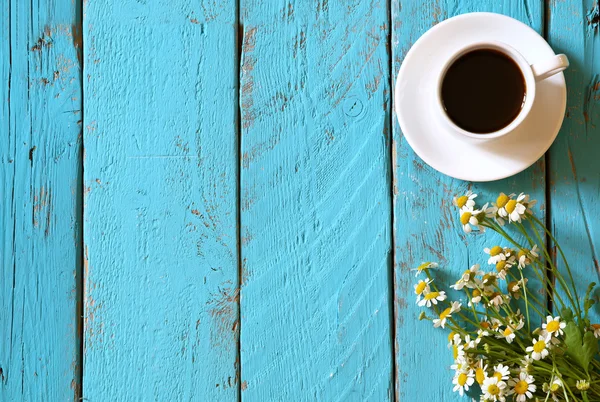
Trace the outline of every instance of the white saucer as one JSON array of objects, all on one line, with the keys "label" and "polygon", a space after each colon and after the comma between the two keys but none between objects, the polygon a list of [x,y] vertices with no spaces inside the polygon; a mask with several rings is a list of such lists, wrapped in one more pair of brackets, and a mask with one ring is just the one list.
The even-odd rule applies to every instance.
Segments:
[{"label": "white saucer", "polygon": [[538,83],[533,107],[526,119],[515,131],[495,140],[476,140],[448,131],[435,117],[436,83],[444,61],[461,46],[478,41],[493,40],[504,42],[519,51],[531,64],[553,56],[554,52],[543,38],[527,25],[509,17],[492,13],[470,13],[451,18],[435,26],[418,39],[404,59],[397,78],[395,90],[395,110],[404,136],[411,147],[424,161],[438,171],[454,178],[471,181],[490,181],[505,178],[520,172],[535,163],[549,148],[557,135],[563,120],[566,107],[566,89],[564,75],[560,73]]}]

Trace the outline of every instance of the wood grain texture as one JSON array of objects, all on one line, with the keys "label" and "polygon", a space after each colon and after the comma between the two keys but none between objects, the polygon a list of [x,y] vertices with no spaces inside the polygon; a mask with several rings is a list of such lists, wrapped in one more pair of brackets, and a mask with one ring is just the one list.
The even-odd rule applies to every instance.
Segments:
[{"label": "wood grain texture", "polygon": [[78,284],[81,272],[81,129],[81,108],[80,33],[77,29],[78,11],[74,3],[49,1],[25,2],[15,0],[1,2],[0,15],[0,191],[0,401],[33,401],[38,400],[79,401],[79,351]]},{"label": "wood grain texture", "polygon": [[[552,230],[562,247],[573,270],[578,289],[582,297],[589,282],[599,283],[600,211],[600,161],[597,155],[600,143],[600,9],[597,1],[590,0],[578,2],[553,1],[548,3],[547,21],[549,42],[557,52],[563,52],[568,55],[571,65],[565,73],[567,84],[567,112],[559,137],[550,150],[550,171],[549,182]],[[592,317],[597,323],[600,318],[598,303]],[[561,258],[557,257],[559,268],[565,270]],[[598,291],[594,296],[598,302]]]},{"label": "wood grain texture", "polygon": [[[404,138],[394,115],[393,138],[395,203],[394,208],[396,361],[396,400],[401,401],[446,401],[461,400],[458,394],[452,392],[452,353],[446,353],[447,332],[432,327],[431,322],[418,322],[418,316],[422,309],[416,306],[413,286],[416,277],[410,270],[425,261],[438,261],[441,268],[436,275],[442,283],[451,284],[467,268],[476,262],[485,266],[486,259],[482,248],[497,245],[506,246],[499,237],[489,233],[465,236],[458,222],[458,213],[452,203],[452,197],[471,189],[479,194],[479,200],[494,200],[499,192],[528,192],[539,202],[538,217],[544,218],[545,202],[545,167],[543,158],[527,170],[511,178],[491,183],[474,184],[452,179],[437,172],[425,164],[412,150]],[[435,24],[453,16],[467,12],[488,11],[505,14],[524,22],[540,33],[543,26],[543,5],[541,1],[484,1],[456,0],[441,2],[436,1],[426,2],[415,0],[404,1],[392,0],[392,28],[393,74],[394,80],[404,57],[412,45],[421,35]],[[426,377],[428,386],[422,385]]]},{"label": "wood grain texture", "polygon": [[236,11],[234,1],[151,0],[119,2],[92,0],[84,7],[85,79],[85,170],[84,245],[85,263],[84,398],[89,401],[204,401],[235,400],[238,394],[238,259],[236,226],[237,152],[237,89]]},{"label": "wood grain texture", "polygon": [[389,59],[386,47],[389,30],[387,2],[382,0],[339,2],[321,0],[312,2],[280,0],[273,1],[241,0],[241,19],[243,30],[241,95],[242,123],[241,219],[243,270],[241,293],[241,317],[242,399],[248,401],[344,401],[389,400],[393,399],[390,286],[391,282],[391,207],[389,161],[389,112],[390,108]]}]

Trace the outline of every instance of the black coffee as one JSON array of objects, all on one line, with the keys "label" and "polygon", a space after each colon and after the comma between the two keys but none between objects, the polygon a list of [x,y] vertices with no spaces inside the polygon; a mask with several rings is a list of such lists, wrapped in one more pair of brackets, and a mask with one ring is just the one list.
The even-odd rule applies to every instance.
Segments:
[{"label": "black coffee", "polygon": [[525,101],[526,87],[524,78],[517,64],[509,57],[503,53],[492,49],[479,49],[467,53],[461,56],[449,67],[442,81],[441,96],[445,110],[449,118],[458,126],[467,131],[480,134],[490,133],[502,129],[512,122],[518,115]]}]

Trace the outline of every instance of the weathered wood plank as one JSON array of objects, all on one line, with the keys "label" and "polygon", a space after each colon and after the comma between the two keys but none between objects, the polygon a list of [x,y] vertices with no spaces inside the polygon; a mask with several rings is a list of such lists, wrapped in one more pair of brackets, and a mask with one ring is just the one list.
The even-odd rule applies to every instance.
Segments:
[{"label": "weathered wood plank", "polygon": [[85,256],[84,389],[85,400],[154,401],[181,400],[202,401],[235,400],[238,394],[237,362],[238,322],[238,259],[236,226],[237,184],[237,94],[236,1],[153,0],[141,2],[133,0],[118,2],[96,0],[88,2],[84,10],[85,66],[85,163],[84,252]]},{"label": "weathered wood plank", "polygon": [[[410,270],[424,261],[438,261],[443,272],[437,276],[449,283],[473,263],[480,262],[484,267],[486,259],[482,249],[496,244],[505,245],[498,236],[491,234],[465,236],[457,222],[458,214],[452,203],[452,197],[469,189],[481,194],[479,200],[494,200],[498,192],[527,192],[537,199],[541,210],[545,209],[545,167],[543,158],[529,169],[509,179],[496,182],[475,185],[446,177],[424,164],[405,141],[394,115],[393,138],[393,151],[396,161],[394,183],[395,299],[396,341],[396,396],[398,401],[442,401],[460,400],[459,395],[452,392],[452,354],[443,355],[447,342],[447,332],[432,327],[429,322],[418,322],[418,316],[422,309],[416,306],[413,285],[415,278]],[[424,2],[414,0],[404,1],[392,0],[392,25],[393,77],[395,78],[404,57],[414,42],[431,27],[447,18],[468,12],[487,11],[502,13],[518,19],[541,32],[543,25],[543,5],[541,1],[502,2],[461,0]],[[426,375],[427,386],[422,385]]]},{"label": "weathered wood plank", "polygon": [[[559,137],[550,150],[549,200],[551,223],[554,235],[561,245],[574,272],[574,278],[578,286],[578,290],[582,296],[589,282],[599,282],[600,265],[598,260],[600,220],[600,162],[596,152],[600,147],[600,7],[596,0],[588,0],[579,2],[552,1],[548,3],[547,38],[557,52],[563,52],[568,55],[571,65],[565,73],[567,84],[567,112]],[[597,304],[592,317],[597,323],[600,316]],[[562,259],[558,256],[559,269],[565,270]]]},{"label": "weathered wood plank", "polygon": [[80,336],[78,302],[80,293],[81,257],[81,101],[80,37],[78,11],[75,2],[57,2],[49,1],[25,2],[14,0],[2,2],[0,12],[0,321],[0,401],[79,400]]},{"label": "weathered wood plank", "polygon": [[273,1],[243,0],[241,6],[243,29],[241,97],[243,158],[241,178],[243,283],[241,289],[241,315],[242,399],[250,401],[283,400],[305,401],[388,400],[393,398],[390,287],[391,202],[389,164],[389,112],[390,108],[389,59],[386,49],[389,28],[387,2],[382,0],[344,2],[318,1],[314,2],[281,0]]}]

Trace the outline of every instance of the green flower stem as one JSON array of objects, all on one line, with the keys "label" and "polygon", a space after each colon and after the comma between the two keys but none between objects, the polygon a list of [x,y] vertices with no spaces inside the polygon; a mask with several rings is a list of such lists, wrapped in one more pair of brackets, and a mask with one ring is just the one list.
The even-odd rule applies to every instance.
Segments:
[{"label": "green flower stem", "polygon": [[[543,250],[545,257],[546,261],[549,265],[555,277],[563,288],[567,295],[572,305],[576,306],[571,293],[571,290],[550,256],[546,246],[541,250]],[[530,225],[532,229],[541,243],[544,243],[538,231],[534,225],[529,221]],[[571,282],[574,289],[574,283],[571,277]],[[525,231],[524,225],[520,225],[523,226],[522,230]],[[532,214],[531,217],[535,218]],[[555,244],[557,242],[553,241]],[[574,293],[576,294],[576,289]]]},{"label": "green flower stem", "polygon": [[[528,302],[527,291],[527,287],[525,286],[525,282],[523,276],[522,271],[518,271],[520,272],[521,279],[523,282],[523,290],[525,302],[526,309],[527,325],[527,330],[529,334],[531,332],[529,311],[530,303]],[[534,308],[533,305],[530,307]]]},{"label": "green flower stem", "polygon": [[471,309],[475,318],[478,319],[478,313],[475,308],[474,303],[471,302],[472,298],[472,296],[467,287],[465,290],[465,292],[467,295],[468,300],[467,304],[471,303]]},{"label": "green flower stem", "polygon": [[[524,248],[518,243],[505,231],[501,228],[502,227],[493,221],[493,220],[486,218],[485,221],[488,225],[483,225],[490,228],[503,236],[507,240],[515,246],[520,249]],[[540,274],[537,269],[532,269],[538,278],[542,283],[547,284],[552,288],[553,286],[545,274],[543,278]],[[562,299],[559,294],[553,294],[561,304],[564,309],[566,305]]]},{"label": "green flower stem", "polygon": [[[540,272],[538,276],[539,278],[543,275],[546,279],[546,281],[541,281],[548,283],[551,289],[552,285],[546,273],[547,266],[540,264],[541,267],[538,267],[536,260],[536,264],[531,264],[534,268],[535,271],[539,270]],[[532,246],[536,244],[530,237],[527,232],[524,226],[520,223],[514,223],[517,228],[528,241]],[[550,264],[551,268],[555,268],[554,267],[552,260],[550,257],[546,247],[545,246],[540,248],[543,252],[545,256],[545,261]],[[543,244],[545,243],[535,228],[533,228],[539,243]],[[563,304],[563,308],[565,303],[560,303]]]},{"label": "green flower stem", "polygon": [[[563,387],[563,392],[565,397],[565,401],[568,402],[570,402],[569,398],[567,394],[567,388],[568,388],[570,388],[565,385]],[[571,392],[570,389],[569,390],[569,392]]]},{"label": "green flower stem", "polygon": [[[533,304],[532,302],[532,307],[540,316],[544,317],[552,314],[547,308],[545,304],[542,304],[539,300],[535,295],[535,294],[530,292],[528,295],[528,300],[530,300],[534,302]],[[519,281],[519,278],[514,275],[513,273],[509,271],[508,274],[513,281]],[[523,278],[522,273],[519,269],[519,271],[521,274],[521,278]],[[544,309],[544,313],[543,313],[539,311]],[[536,308],[534,305],[535,303],[537,306]],[[522,285],[525,286],[525,284]]]},{"label": "green flower stem", "polygon": [[[544,229],[545,232],[549,237],[553,243],[557,247],[565,265],[565,267],[569,276],[570,281],[573,286],[576,297],[577,293],[575,287],[575,282],[573,278],[572,272],[562,249],[557,241],[552,234],[540,220],[532,214],[530,214],[533,221],[537,223],[540,227]],[[577,308],[578,316],[581,320],[581,309],[578,296],[576,299],[576,303],[575,307]]]},{"label": "green flower stem", "polygon": [[[462,313],[462,310],[460,311],[452,314],[456,314],[456,316],[458,316],[462,319],[474,326],[477,327],[481,326],[480,325],[479,323],[472,320]],[[453,316],[449,317],[450,318]]]}]

